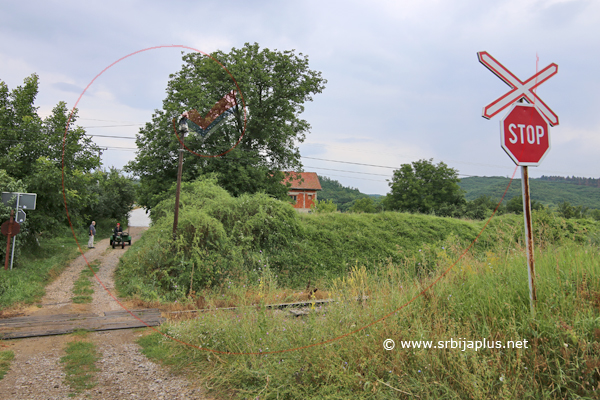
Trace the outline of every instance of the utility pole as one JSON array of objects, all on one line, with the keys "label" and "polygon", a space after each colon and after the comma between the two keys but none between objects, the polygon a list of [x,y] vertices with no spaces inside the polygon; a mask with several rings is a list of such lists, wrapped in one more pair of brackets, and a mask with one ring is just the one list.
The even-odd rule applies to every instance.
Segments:
[{"label": "utility pole", "polygon": [[[178,169],[177,180],[176,193],[174,214],[173,231],[173,240],[176,240],[180,199],[181,183],[182,176],[183,158],[184,150],[185,152],[184,143],[185,133],[188,131],[187,126],[187,113],[183,113],[180,119],[178,126],[180,133],[180,145],[179,150]],[[175,124],[175,118],[174,121]]]}]

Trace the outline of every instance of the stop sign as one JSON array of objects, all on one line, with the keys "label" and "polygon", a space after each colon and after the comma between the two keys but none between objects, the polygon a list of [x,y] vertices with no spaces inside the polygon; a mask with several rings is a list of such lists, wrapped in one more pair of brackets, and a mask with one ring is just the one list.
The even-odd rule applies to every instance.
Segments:
[{"label": "stop sign", "polygon": [[549,124],[534,105],[530,104],[519,103],[514,105],[501,122],[501,146],[516,164],[520,166],[537,166],[549,151],[550,147]]}]

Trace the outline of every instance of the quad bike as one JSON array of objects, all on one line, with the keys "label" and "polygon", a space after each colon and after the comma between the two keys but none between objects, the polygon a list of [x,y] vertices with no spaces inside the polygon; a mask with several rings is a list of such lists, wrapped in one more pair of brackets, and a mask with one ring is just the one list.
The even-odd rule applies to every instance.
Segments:
[{"label": "quad bike", "polygon": [[111,235],[110,241],[110,245],[111,245],[113,249],[117,246],[121,245],[122,249],[124,249],[125,243],[127,243],[131,246],[131,236],[127,233],[129,232],[119,232],[119,233],[115,235],[115,234]]}]

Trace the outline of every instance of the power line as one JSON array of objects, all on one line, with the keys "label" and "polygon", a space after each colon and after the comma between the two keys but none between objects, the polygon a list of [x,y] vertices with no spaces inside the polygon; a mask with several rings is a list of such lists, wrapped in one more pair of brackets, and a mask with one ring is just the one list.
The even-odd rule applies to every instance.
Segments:
[{"label": "power line", "polygon": [[124,139],[128,139],[134,140],[138,139],[134,137],[120,136],[102,135],[94,134],[86,134],[87,136],[94,137],[104,137],[109,138]]},{"label": "power line", "polygon": [[106,122],[110,122],[128,124],[137,124],[142,125],[145,123],[137,123],[130,121],[120,121],[108,120],[100,119],[88,118],[78,117],[77,120],[88,120]]},{"label": "power line", "polygon": [[341,175],[333,174],[327,174],[327,176],[339,177],[343,178],[354,179],[370,181],[377,182],[386,182],[388,181],[382,180],[373,179],[354,177],[350,177]]},{"label": "power line", "polygon": [[137,151],[138,149],[137,147],[133,148],[134,147],[126,147],[112,146],[108,146],[107,149],[122,149],[126,150]]},{"label": "power line", "polygon": [[[319,158],[308,157],[300,156],[303,158],[313,159],[318,160],[332,162],[347,164],[351,164],[358,165],[376,167],[385,168],[397,170],[400,167],[382,166],[376,165],[366,164],[351,162],[335,160],[331,160]],[[337,170],[331,169],[332,171],[347,172],[351,173],[364,174],[384,176],[390,176],[388,175],[378,174],[358,172],[352,171],[347,171]],[[456,175],[460,176],[471,177],[475,177],[479,175],[475,175],[461,174],[459,173]],[[315,167],[307,167],[310,168],[319,168],[327,170],[327,168]]]},{"label": "power line", "polygon": [[399,167],[382,166],[378,165],[369,164],[352,162],[345,161],[333,160],[318,158],[305,156],[301,156],[301,158],[311,159],[316,160],[332,162],[340,163],[357,165],[383,168],[394,169],[399,169]]},{"label": "power line", "polygon": [[82,126],[81,128],[85,129],[98,128],[108,128],[121,127],[136,126],[140,126],[145,124],[124,124],[122,125],[112,125],[94,126]]},{"label": "power line", "polygon": [[361,172],[344,170],[332,169],[325,168],[321,167],[305,166],[303,167],[307,168],[318,169],[333,171],[340,172],[345,172],[359,174],[372,175],[389,177],[389,175],[380,174],[370,173]]}]

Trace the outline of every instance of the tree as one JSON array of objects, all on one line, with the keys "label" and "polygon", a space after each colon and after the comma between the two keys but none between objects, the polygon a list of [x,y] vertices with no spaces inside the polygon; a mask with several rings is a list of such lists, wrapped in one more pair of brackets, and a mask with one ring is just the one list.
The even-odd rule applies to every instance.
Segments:
[{"label": "tree", "polygon": [[423,159],[409,164],[403,164],[400,169],[394,171],[392,179],[389,183],[391,190],[387,195],[385,201],[386,209],[423,213],[431,213],[442,207],[452,205],[458,205],[464,202],[464,193],[458,184],[459,180],[457,176],[458,172],[454,169],[441,162],[435,166],[432,159],[428,160]]},{"label": "tree", "polygon": [[375,203],[371,197],[364,197],[355,200],[350,208],[350,212],[357,213],[376,213],[377,209]]},{"label": "tree", "polygon": [[[523,199],[521,194],[512,198],[507,202],[506,207],[506,211],[510,213],[519,214],[523,214]],[[544,205],[542,203],[535,200],[531,200],[531,210],[540,210],[544,209]]]},{"label": "tree", "polygon": [[558,214],[564,218],[568,219],[575,218],[585,218],[589,208],[582,206],[572,206],[569,202],[565,201],[558,204],[557,210]]},{"label": "tree", "polygon": [[323,176],[319,175],[319,180],[323,190],[319,193],[319,197],[323,200],[331,200],[336,204],[338,209],[343,212],[349,210],[354,200],[358,199],[362,197],[367,197],[356,188],[344,187],[339,181]]},{"label": "tree", "polygon": [[[27,215],[31,233],[48,230],[60,224],[65,225],[67,221],[62,191],[64,186],[70,216],[75,225],[81,223],[83,210],[98,200],[90,188],[92,181],[90,171],[99,167],[98,147],[86,136],[83,128],[75,126],[77,115],[76,111],[69,121],[69,110],[64,102],[59,102],[54,108],[51,115],[43,120],[38,115],[34,102],[38,92],[39,78],[35,73],[24,80],[24,84],[9,92],[7,85],[0,80],[0,167],[13,179],[22,181],[29,192],[38,193],[36,209]],[[69,122],[68,133],[64,136],[68,120]]]},{"label": "tree", "polygon": [[[183,181],[192,181],[202,175],[217,173],[219,184],[235,195],[262,191],[280,198],[285,198],[287,192],[281,183],[283,176],[279,170],[295,170],[301,167],[300,154],[296,144],[303,141],[310,128],[308,122],[300,118],[305,102],[312,100],[312,95],[322,91],[326,82],[317,71],[309,70],[308,56],[297,55],[292,51],[273,51],[259,48],[258,44],[247,44],[241,49],[234,48],[228,53],[217,51],[212,53],[212,57],[222,63],[236,79],[248,109],[248,119],[245,125],[243,109],[239,106],[231,120],[223,124],[207,140],[190,134],[185,144],[194,151],[211,155],[227,150],[240,137],[246,125],[245,136],[236,149],[223,156],[214,158],[202,158],[185,151]],[[125,168],[139,177],[141,183],[138,199],[143,207],[152,208],[160,201],[162,195],[176,180],[179,143],[174,135],[172,119],[185,111],[195,109],[203,116],[226,94],[237,88],[228,73],[210,57],[196,53],[183,55],[184,63],[181,70],[171,75],[162,109],[155,112],[151,122],[141,129],[137,139],[139,151],[135,160]],[[237,96],[237,101],[241,104],[241,97]]]},{"label": "tree", "polygon": [[103,219],[114,219],[120,222],[126,221],[135,201],[135,189],[132,179],[122,174],[118,169],[112,167],[107,171],[97,171],[93,173],[93,180],[98,184],[92,185],[92,189],[96,193],[98,201],[85,210],[85,215],[90,219],[100,220]]},{"label": "tree", "polygon": [[[26,188],[22,181],[17,181],[10,177],[4,170],[0,169],[0,192],[26,192]],[[1,203],[0,204],[0,224],[10,219],[10,208]],[[18,235],[15,248],[15,258],[18,259],[23,242],[22,240],[18,240],[19,236]],[[0,248],[0,260],[3,262],[0,265],[0,269],[3,268],[6,252],[6,245],[2,245]],[[28,220],[25,223],[21,225],[21,229],[20,238],[27,231],[29,224]],[[5,244],[8,237],[0,234],[0,243]]]}]

